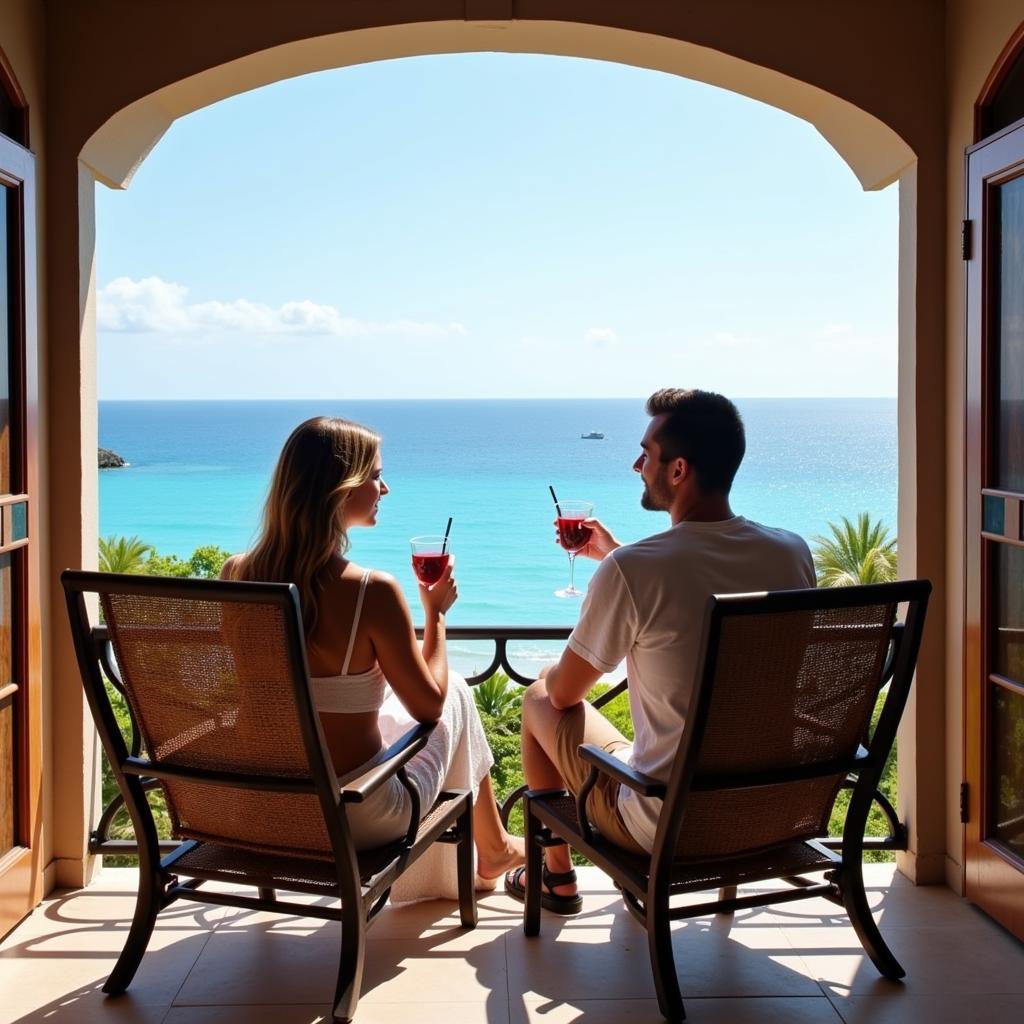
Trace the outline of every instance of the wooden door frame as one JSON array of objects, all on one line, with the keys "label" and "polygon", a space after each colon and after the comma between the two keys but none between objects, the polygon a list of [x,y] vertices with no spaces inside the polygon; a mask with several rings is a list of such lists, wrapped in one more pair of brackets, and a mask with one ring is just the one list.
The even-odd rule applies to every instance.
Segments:
[{"label": "wooden door frame", "polygon": [[[989,769],[982,742],[990,725],[989,676],[989,646],[982,627],[986,620],[990,574],[989,543],[982,538],[982,488],[989,481],[992,434],[988,394],[992,369],[986,343],[992,322],[991,289],[993,266],[991,247],[992,209],[985,199],[990,188],[1024,174],[1024,120],[967,149],[966,163],[966,218],[970,253],[966,264],[965,485],[964,762],[969,804],[964,833],[965,895],[1019,937],[1024,939],[1024,861],[985,839]],[[1020,542],[1020,523],[1016,523],[1015,539]]]},{"label": "wooden door frame", "polygon": [[37,311],[36,187],[35,162],[32,152],[0,134],[0,181],[20,190],[20,248],[13,263],[14,267],[12,350],[15,354],[11,368],[17,391],[12,387],[13,409],[18,407],[16,430],[24,441],[17,458],[22,468],[21,490],[28,495],[28,544],[23,548],[25,561],[13,602],[25,612],[20,624],[16,619],[11,624],[18,629],[19,672],[26,696],[19,702],[15,730],[24,747],[18,754],[16,838],[20,843],[0,858],[0,936],[6,933],[39,902],[43,895],[42,776],[42,678],[40,594],[39,441],[39,405]]}]

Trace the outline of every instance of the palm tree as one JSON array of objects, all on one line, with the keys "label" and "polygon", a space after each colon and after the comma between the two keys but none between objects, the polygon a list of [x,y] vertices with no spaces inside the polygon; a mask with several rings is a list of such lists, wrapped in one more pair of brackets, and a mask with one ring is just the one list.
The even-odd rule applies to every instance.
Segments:
[{"label": "palm tree", "polygon": [[104,572],[144,574],[147,556],[154,551],[152,546],[143,542],[137,536],[127,537],[112,535],[99,539],[99,567]]},{"label": "palm tree", "polygon": [[490,719],[492,725],[499,731],[510,733],[518,731],[520,710],[522,696],[519,688],[511,683],[508,676],[499,672],[473,687],[473,693],[480,714]]},{"label": "palm tree", "polygon": [[860,513],[855,524],[843,516],[841,526],[830,523],[831,538],[819,536],[812,538],[814,545],[813,559],[820,586],[839,587],[894,581],[897,575],[897,539],[888,537],[888,528],[879,521],[872,523],[868,513]]}]

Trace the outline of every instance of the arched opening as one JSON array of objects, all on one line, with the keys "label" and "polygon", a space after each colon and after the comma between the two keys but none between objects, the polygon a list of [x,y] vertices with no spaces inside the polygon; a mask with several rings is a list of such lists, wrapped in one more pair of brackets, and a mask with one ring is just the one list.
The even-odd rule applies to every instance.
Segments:
[{"label": "arched opening", "polygon": [[[631,32],[632,18],[619,19],[615,26],[532,20],[489,22],[430,22],[333,33],[247,52],[249,34],[222,41],[205,39],[194,61],[174,61],[183,78],[165,63],[133,84],[119,83],[116,100],[107,96],[87,111],[76,110],[85,143],[64,156],[79,156],[82,175],[76,196],[66,181],[60,200],[77,213],[80,249],[61,258],[55,277],[67,291],[74,279],[80,286],[78,308],[54,316],[69,351],[74,337],[87,391],[93,384],[92,268],[94,219],[90,189],[95,178],[120,187],[173,118],[210,102],[291,74],[413,54],[494,50],[593,57],[657,69],[719,85],[778,106],[813,123],[850,164],[864,187],[876,188],[900,179],[900,521],[898,530],[908,570],[943,580],[944,519],[939,500],[944,481],[943,446],[923,442],[944,437],[945,410],[921,395],[941,392],[942,360],[939,353],[942,313],[935,297],[941,283],[942,194],[938,179],[929,171],[918,179],[918,158],[930,169],[942,158],[938,126],[913,120],[926,108],[894,81],[884,88],[849,67],[835,75],[818,60],[805,60],[806,46],[798,40],[799,53],[778,36],[785,27],[774,27],[763,40],[754,40],[755,23],[741,27],[746,44],[699,45],[683,40],[687,33],[676,14],[666,13],[661,36],[657,25]],[[66,562],[87,562],[96,524],[89,519],[96,500],[87,481],[68,487],[64,496],[83,508],[86,522],[79,537],[63,537],[58,527],[53,556]],[[941,878],[944,811],[938,791],[927,794],[938,811],[914,816],[912,842],[925,831],[929,859],[923,877]],[[95,446],[95,423],[82,408],[81,395],[64,381],[56,391],[74,401],[65,409],[85,452]],[[911,734],[921,727],[922,736],[943,734],[944,712],[938,694],[930,692],[926,711],[910,707]],[[941,628],[921,657],[921,673],[932,690],[942,674]],[[941,785],[940,746],[925,743],[907,759]],[[267,42],[293,38],[303,27],[290,23]],[[834,86],[845,73],[859,84],[852,90]],[[732,38],[698,31],[701,42]],[[53,458],[57,474],[68,468],[59,454]],[[917,787],[900,785],[918,805]],[[765,65],[779,64],[794,72],[788,75]],[[110,117],[93,116],[106,102]]]},{"label": "arched opening", "polygon": [[[299,399],[288,425],[255,410],[237,455],[273,421],[260,472],[210,473],[225,464],[224,421],[180,446],[182,466],[160,475],[141,446],[146,432],[121,402],[100,423],[100,445],[146,467],[146,505],[131,496],[136,470],[100,474],[101,535],[133,536],[181,559],[210,543],[234,552],[248,544],[277,445],[301,419],[330,410],[382,429],[391,493],[377,529],[358,536],[355,554],[408,583],[406,539],[456,514],[462,597],[450,621],[463,625],[572,625],[577,611],[551,596],[564,574],[564,561],[550,557],[546,480],[591,499],[624,541],[661,529],[639,506],[631,467],[644,424],[643,399],[660,386],[691,384],[747,399],[749,448],[734,506],[750,517],[813,538],[862,512],[896,527],[896,194],[863,193],[833,149],[802,120],[718,88],[617,63],[521,54],[470,54],[376,62],[277,83],[187,115],[154,150],[127,192],[98,191],[100,397],[106,398]],[[622,399],[624,408],[589,406],[559,420],[558,410],[481,409],[451,430],[425,405],[416,426],[376,399]],[[499,471],[528,447],[537,485],[518,494]],[[469,487],[495,503],[486,520],[504,539],[479,556],[485,528],[465,491]],[[535,670],[560,649],[537,647],[522,671]],[[176,425],[169,413],[154,430],[163,452]],[[110,221],[129,238],[115,253],[107,240]],[[454,665],[465,674],[484,668],[489,655]],[[578,442],[594,426],[607,433],[602,445]],[[273,151],[266,147],[263,125],[280,124]],[[815,438],[816,459],[801,458],[801,438]],[[576,571],[584,585],[594,566],[582,559]],[[213,438],[218,454],[195,455]],[[884,397],[869,413],[862,396]],[[281,187],[294,174],[300,196]],[[193,416],[214,415],[198,403]]]},{"label": "arched opening", "polygon": [[[531,594],[528,587],[524,588],[525,594],[524,606],[521,611],[525,616],[525,622],[543,622],[548,625],[560,626],[564,624],[557,622],[553,622],[550,614],[546,612],[538,614],[536,610],[541,598],[546,595],[550,597],[552,585],[546,582],[545,585],[547,589],[543,594]],[[457,537],[461,532],[460,543],[460,562],[463,567],[460,571],[461,578],[464,583],[463,589],[466,595],[467,599],[470,599],[474,589],[472,585],[477,582],[470,579],[469,575],[472,564],[469,551],[466,546],[465,539],[468,537],[466,529],[467,525],[465,519],[461,525],[461,530],[457,530]],[[478,582],[477,586],[481,583],[488,588],[493,588],[500,592],[507,593],[506,586],[506,581],[492,577]],[[632,448],[637,442],[639,435],[642,430],[637,430],[634,436],[631,436],[627,441],[629,454],[622,460],[624,468],[628,467],[632,454]],[[469,669],[481,669],[486,662],[473,664],[462,665],[457,663],[455,667],[464,673],[469,674]],[[818,247],[824,242],[824,238],[818,239],[809,236],[805,241],[808,249],[813,250]],[[371,563],[392,572],[400,577],[400,567],[386,563],[382,565],[376,560]],[[786,146],[786,135],[781,131],[776,141],[780,150],[784,151]],[[297,151],[294,155],[298,166],[308,166],[303,154]],[[472,616],[468,619],[471,625],[475,626],[496,625],[492,622],[481,622]],[[824,523],[808,529],[801,530],[807,534],[811,534],[822,531]],[[423,527],[418,527],[411,523],[406,531],[406,535],[416,532],[422,531]],[[859,510],[859,506],[857,509],[849,508],[842,509],[843,514],[848,514],[853,518]],[[394,447],[392,446],[388,454],[388,466],[395,464],[391,460],[395,460]],[[100,439],[104,445],[110,441],[114,447],[118,446],[117,442],[112,438],[101,436]],[[100,302],[100,309],[104,310],[106,296],[102,290],[99,292]],[[851,457],[850,462],[846,469],[846,475],[849,476],[849,472],[850,466],[855,466],[861,461]],[[195,170],[196,176],[201,180],[205,177],[202,167],[197,167]],[[444,518],[440,517],[440,510],[433,510],[433,518],[442,523]],[[810,192],[813,188],[814,184],[812,180],[807,180],[802,183]],[[346,415],[356,415],[351,408],[343,408],[339,411]],[[151,503],[153,508],[168,507],[165,503],[158,501]],[[508,616],[508,612],[506,612],[506,621],[500,625],[520,625],[516,622],[512,622]],[[535,551],[543,551],[542,545],[538,544],[527,549],[530,552]],[[496,183],[495,188],[495,192],[496,196],[502,196],[502,189],[501,185]],[[480,486],[486,486],[489,482],[484,475],[482,479],[478,478],[473,481],[479,480]],[[758,148],[771,143],[765,138],[761,138]],[[97,224],[97,232],[101,242],[102,236],[102,224]],[[427,461],[429,457],[429,452],[425,452],[419,457],[421,461]],[[794,274],[795,278],[800,278],[802,272],[795,267]],[[768,515],[768,520],[775,524],[781,525],[782,523]],[[821,436],[817,433],[817,427],[812,426],[807,428],[817,436]],[[861,462],[861,467],[865,472],[868,478],[871,472]],[[193,543],[197,546],[204,541],[210,539],[196,539]],[[356,155],[359,151],[358,141],[353,140]],[[895,231],[894,231],[890,241],[895,249]],[[372,83],[366,87],[369,90],[379,86],[379,81],[375,87]],[[504,436],[510,438],[515,437],[515,433],[510,432]],[[890,468],[893,478],[895,475],[895,467],[893,464]],[[537,488],[538,494],[543,494],[543,485]],[[275,103],[271,110],[278,110],[280,115],[280,108]],[[793,480],[792,484],[803,489],[801,484]],[[276,117],[271,113],[269,117],[269,121],[275,121]],[[855,186],[852,181],[847,182],[852,191]],[[665,127],[667,131],[673,130],[673,126],[670,124]],[[560,574],[563,574],[563,566],[557,565]],[[393,439],[391,434],[385,434],[389,442]],[[508,531],[507,526],[503,526],[502,530],[506,535]],[[603,421],[599,425],[606,427],[611,426]],[[893,498],[893,507],[892,512],[895,513],[895,498]],[[501,238],[495,240],[498,245],[501,245]],[[866,479],[864,482],[868,485],[873,481]],[[156,154],[147,159],[156,160]],[[823,151],[824,148],[819,139],[818,143]],[[124,453],[131,458],[135,458],[129,453]],[[626,539],[635,539],[626,534]],[[184,555],[188,553],[183,551],[178,554]],[[105,282],[100,278],[100,286]],[[296,421],[302,417],[296,415]],[[624,439],[620,437],[615,439],[620,441]],[[376,67],[385,68],[384,64]],[[781,121],[782,119],[776,116],[776,120]],[[104,534],[106,530],[105,526],[102,527]],[[893,267],[893,276],[895,276],[895,268]],[[253,515],[251,520],[255,521],[255,515]],[[485,469],[481,469],[481,474],[485,472]],[[396,501],[392,500],[391,504],[394,505]],[[889,525],[895,525],[891,520]],[[379,529],[374,532],[384,532]],[[151,538],[142,538],[145,540],[151,540]],[[549,540],[545,534],[545,541]],[[766,158],[762,156],[762,162]],[[355,417],[360,419],[363,417],[357,416]],[[456,622],[455,618],[453,618],[452,622]],[[495,489],[496,498],[498,493]],[[796,176],[796,169],[793,174]],[[894,409],[891,414],[894,416]],[[653,527],[648,527],[648,531],[652,528]],[[514,285],[514,281],[509,283]],[[640,407],[638,402],[638,412]],[[864,426],[869,425],[865,422]],[[497,515],[496,519],[501,517]],[[757,516],[759,519],[763,516]],[[526,669],[528,672],[529,665]],[[187,231],[187,227],[183,228]],[[801,229],[797,228],[798,232]],[[893,334],[896,334],[894,329]],[[825,414],[826,419],[828,414]],[[397,545],[392,546],[397,548]],[[895,322],[893,326],[895,329]],[[362,544],[360,538],[360,545]]]}]

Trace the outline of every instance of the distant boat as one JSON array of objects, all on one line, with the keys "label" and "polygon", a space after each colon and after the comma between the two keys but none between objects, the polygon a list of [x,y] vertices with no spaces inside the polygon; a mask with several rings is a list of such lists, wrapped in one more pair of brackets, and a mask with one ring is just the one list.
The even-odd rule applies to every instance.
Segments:
[{"label": "distant boat", "polygon": [[581,434],[581,439],[604,439],[605,437],[604,433],[597,431],[590,431],[590,432]]}]

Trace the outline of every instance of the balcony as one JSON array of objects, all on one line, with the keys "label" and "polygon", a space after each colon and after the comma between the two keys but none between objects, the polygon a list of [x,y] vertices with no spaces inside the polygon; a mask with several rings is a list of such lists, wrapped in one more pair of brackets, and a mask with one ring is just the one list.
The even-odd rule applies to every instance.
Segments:
[{"label": "balcony", "polygon": [[[696,918],[674,925],[674,945],[690,1019],[697,1022],[897,1022],[901,1024],[1024,1019],[1024,946],[946,888],[915,888],[889,864],[867,864],[865,869],[870,901],[887,941],[908,972],[903,985],[885,981],[875,972],[841,910],[822,900]],[[340,936],[337,923],[178,903],[161,917],[141,968],[126,996],[107,1000],[100,990],[128,934],[137,882],[135,869],[107,868],[88,889],[54,894],[0,944],[0,1024],[69,1020],[119,1024],[229,1024],[236,1021],[308,1024],[329,1020]],[[593,868],[581,869],[584,910],[577,918],[544,917],[540,939],[527,939],[521,930],[521,905],[498,892],[481,895],[478,929],[462,932],[455,903],[440,901],[384,910],[373,924],[357,1021],[501,1021],[660,1021],[644,935],[605,876]],[[507,643],[525,639],[563,639],[568,630],[549,627],[459,629],[458,638],[492,641],[494,658],[472,683],[499,669],[525,684],[508,660]],[[108,838],[117,801],[107,807],[89,845],[94,853],[126,853],[134,844]],[[106,630],[97,629],[93,639],[107,659],[107,675],[118,685]],[[905,835],[892,813],[893,834],[876,845],[904,848]]]},{"label": "balcony", "polygon": [[[869,897],[887,940],[908,971],[904,984],[880,979],[837,907],[817,901],[693,920],[674,926],[676,957],[691,1022],[801,1022],[935,1023],[1024,1020],[1024,947],[946,888],[915,888],[886,863],[865,866]],[[137,884],[134,869],[106,869],[89,889],[54,894],[0,944],[0,1019],[4,1024],[71,1021],[95,1024],[314,1024],[328,1019],[340,935],[335,923],[181,904],[162,916],[144,962],[127,995],[107,1000],[99,991],[127,934]],[[544,915],[539,939],[523,937],[520,905],[500,893],[480,894],[480,923],[475,931],[462,932],[454,903],[440,901],[384,910],[371,929],[365,981],[356,1021],[377,1022],[570,1022],[660,1022],[647,956],[646,937],[605,877],[591,867],[581,872],[584,912],[573,919]]]}]

